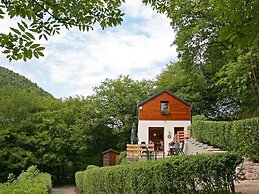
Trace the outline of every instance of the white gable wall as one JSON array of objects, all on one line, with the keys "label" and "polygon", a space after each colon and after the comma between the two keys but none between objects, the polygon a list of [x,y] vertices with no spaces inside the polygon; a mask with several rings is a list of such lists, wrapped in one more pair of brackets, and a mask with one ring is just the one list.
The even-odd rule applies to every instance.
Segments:
[{"label": "white gable wall", "polygon": [[[184,127],[184,131],[186,131],[188,126],[192,125],[191,124],[191,121],[180,121],[174,120],[169,121],[163,120],[164,121],[154,120],[139,120],[138,123],[138,136],[139,144],[144,141],[144,142],[149,143],[149,127],[163,127],[164,129],[164,151],[166,155],[168,150],[169,150],[169,145],[168,145],[172,140],[173,142],[174,131],[174,127]],[[171,136],[170,140],[168,137],[170,131]]]}]

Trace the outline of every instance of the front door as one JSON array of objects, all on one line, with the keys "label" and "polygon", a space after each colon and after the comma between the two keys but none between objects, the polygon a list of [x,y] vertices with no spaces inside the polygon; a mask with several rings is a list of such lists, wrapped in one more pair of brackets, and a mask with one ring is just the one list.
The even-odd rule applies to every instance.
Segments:
[{"label": "front door", "polygon": [[[174,127],[174,135],[175,135],[179,132],[184,132],[184,127]],[[184,136],[181,135],[179,139],[180,142],[184,141]]]},{"label": "front door", "polygon": [[156,151],[164,151],[164,128],[162,127],[149,127],[149,143],[154,143],[155,152]]}]

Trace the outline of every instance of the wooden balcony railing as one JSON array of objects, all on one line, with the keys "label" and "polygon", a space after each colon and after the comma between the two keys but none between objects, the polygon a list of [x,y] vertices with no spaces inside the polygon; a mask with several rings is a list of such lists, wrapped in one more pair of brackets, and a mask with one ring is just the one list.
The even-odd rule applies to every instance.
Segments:
[{"label": "wooden balcony railing", "polygon": [[176,141],[182,142],[186,140],[186,139],[190,139],[192,136],[192,132],[189,130],[185,131],[179,131],[175,134],[174,138],[174,142],[178,142]]},{"label": "wooden balcony railing", "polygon": [[146,154],[154,153],[154,144],[127,144],[127,157],[126,159],[130,161],[131,160],[133,160],[137,158],[139,159],[140,158],[146,158],[149,156]]}]

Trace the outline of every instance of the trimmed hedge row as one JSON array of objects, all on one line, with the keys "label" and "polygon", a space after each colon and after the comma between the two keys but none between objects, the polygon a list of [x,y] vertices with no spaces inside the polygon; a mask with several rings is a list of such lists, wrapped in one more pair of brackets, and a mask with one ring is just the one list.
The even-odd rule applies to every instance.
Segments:
[{"label": "trimmed hedge row", "polygon": [[24,172],[19,175],[17,179],[10,183],[0,184],[0,194],[11,194],[9,193],[16,194],[47,194],[51,192],[52,184],[51,179],[51,175],[50,175],[46,173],[40,173],[35,166],[31,166]]},{"label": "trimmed hedge row", "polygon": [[237,178],[235,171],[236,166],[242,162],[242,158],[234,154],[229,153],[227,154],[219,154],[207,156],[202,155],[184,156],[178,156],[157,161],[134,162],[126,165],[120,165],[109,167],[93,168],[75,173],[76,185],[82,193],[93,194],[109,193],[118,194],[133,194],[137,193],[142,194],[175,194],[197,193],[198,189],[200,193],[229,193],[234,190],[234,182]]},{"label": "trimmed hedge row", "polygon": [[194,121],[190,128],[193,132],[198,141],[202,141],[202,142],[217,146],[226,150],[230,151],[234,151],[251,158],[259,162],[259,118],[254,118],[252,119],[241,120],[235,121],[225,121],[227,122],[220,121],[216,122],[212,121]]}]

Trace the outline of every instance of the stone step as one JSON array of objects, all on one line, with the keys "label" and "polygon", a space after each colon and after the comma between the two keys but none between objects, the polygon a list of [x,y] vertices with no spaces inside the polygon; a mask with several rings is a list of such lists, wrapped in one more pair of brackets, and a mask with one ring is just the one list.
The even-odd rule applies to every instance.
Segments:
[{"label": "stone step", "polygon": [[228,151],[218,150],[214,150],[213,153],[226,153]]},{"label": "stone step", "polygon": [[212,152],[219,151],[223,151],[219,148],[207,148],[207,151],[214,151]]},{"label": "stone step", "polygon": [[199,143],[198,145],[199,147],[203,147],[203,143]]},{"label": "stone step", "polygon": [[208,147],[208,144],[203,144],[202,148],[205,149],[209,148]]}]

